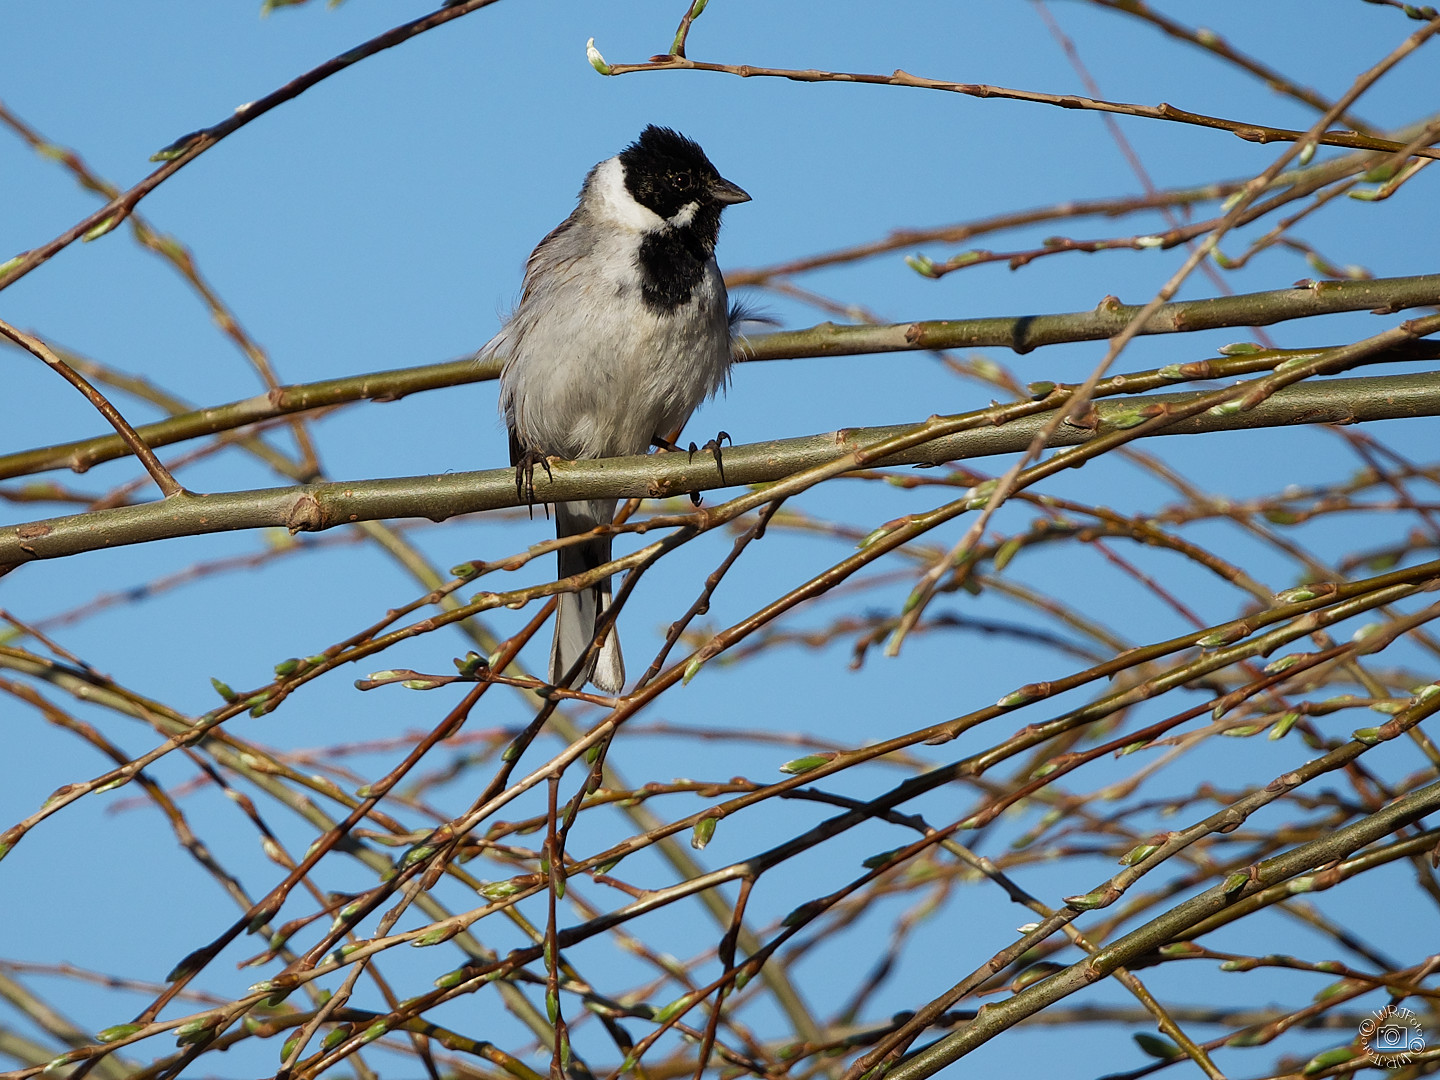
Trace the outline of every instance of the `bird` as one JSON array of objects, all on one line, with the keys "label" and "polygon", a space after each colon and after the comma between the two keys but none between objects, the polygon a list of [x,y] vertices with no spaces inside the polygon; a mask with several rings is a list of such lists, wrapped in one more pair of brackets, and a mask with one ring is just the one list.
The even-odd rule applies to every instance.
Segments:
[{"label": "bird", "polygon": [[[520,300],[479,358],[502,361],[500,399],[518,488],[533,501],[533,471],[548,458],[575,460],[641,454],[670,442],[700,404],[726,386],[733,355],[732,328],[743,316],[731,307],[714,255],[723,209],[752,199],[740,186],[723,178],[697,143],[671,128],[651,125],[616,155],[595,165],[585,177],[574,211],[539,242],[527,260]],[[582,589],[558,594],[549,670],[550,684],[576,690],[589,682],[604,693],[620,694],[626,679],[617,631],[611,625],[598,652],[590,648],[613,597],[609,578]],[[598,498],[555,505],[556,535],[562,539],[611,524],[617,499]],[[599,535],[557,550],[559,579],[593,570],[611,559],[611,536]]]}]

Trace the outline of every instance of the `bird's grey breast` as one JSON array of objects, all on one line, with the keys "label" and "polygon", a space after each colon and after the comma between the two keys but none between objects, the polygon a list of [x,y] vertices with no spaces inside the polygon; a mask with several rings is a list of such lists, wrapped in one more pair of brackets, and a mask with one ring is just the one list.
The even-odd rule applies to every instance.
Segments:
[{"label": "bird's grey breast", "polygon": [[506,359],[501,398],[511,427],[526,446],[560,457],[581,458],[644,453],[654,435],[664,436],[681,426],[698,404],[724,384],[731,356],[725,285],[712,257],[705,259],[686,296],[660,308],[647,297],[641,256],[642,242],[635,232],[573,221],[551,234],[529,260],[522,303],[489,348]]}]

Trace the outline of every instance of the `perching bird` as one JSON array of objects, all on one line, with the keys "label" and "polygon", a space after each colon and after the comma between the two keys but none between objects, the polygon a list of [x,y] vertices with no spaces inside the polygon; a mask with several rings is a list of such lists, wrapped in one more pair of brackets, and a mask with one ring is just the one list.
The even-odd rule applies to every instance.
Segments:
[{"label": "perching bird", "polygon": [[[598,164],[586,176],[575,211],[541,241],[527,260],[522,296],[514,312],[480,355],[503,359],[500,402],[509,432],[511,461],[517,468],[517,484],[548,456],[571,460],[640,454],[674,435],[700,403],[725,385],[732,358],[732,331],[725,287],[714,257],[722,209],[751,199],[740,187],[722,178],[696,143],[670,129],[651,126],[616,156]],[[558,685],[588,650],[612,596],[608,579],[579,592],[559,594],[548,678]],[[612,626],[598,652],[566,685],[578,688],[588,681],[607,693],[620,693],[626,678],[617,634]],[[612,523],[617,499],[603,498],[556,505],[556,534],[563,538]],[[601,536],[557,551],[560,579],[587,571],[611,560],[611,537]]]}]

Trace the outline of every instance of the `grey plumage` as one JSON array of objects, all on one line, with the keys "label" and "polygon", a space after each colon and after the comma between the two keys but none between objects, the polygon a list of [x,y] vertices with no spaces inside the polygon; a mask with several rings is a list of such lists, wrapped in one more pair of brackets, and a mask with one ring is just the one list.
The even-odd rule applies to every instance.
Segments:
[{"label": "grey plumage", "polygon": [[[575,211],[537,246],[527,262],[522,298],[509,319],[481,355],[503,358],[500,403],[510,432],[512,464],[523,465],[527,455],[582,459],[645,453],[655,437],[668,438],[680,429],[697,406],[725,384],[733,354],[726,291],[713,255],[721,208],[750,197],[720,177],[698,146],[674,132],[652,127],[622,153],[595,166],[587,176]],[[559,595],[549,678],[557,684],[585,653],[612,598],[609,579],[588,589]],[[591,681],[605,692],[618,693],[626,681],[618,637],[612,627],[596,657],[569,682],[572,687]],[[601,499],[558,504],[555,529],[561,538],[611,523],[617,500]],[[611,537],[602,536],[557,551],[560,578],[591,570],[611,559]]]}]

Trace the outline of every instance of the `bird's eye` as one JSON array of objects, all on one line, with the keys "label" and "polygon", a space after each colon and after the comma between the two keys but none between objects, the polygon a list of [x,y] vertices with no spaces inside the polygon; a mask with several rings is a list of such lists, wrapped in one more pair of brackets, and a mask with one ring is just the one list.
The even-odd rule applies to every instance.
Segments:
[{"label": "bird's eye", "polygon": [[685,172],[680,172],[671,174],[670,179],[672,187],[677,191],[688,191],[692,185],[692,178],[690,174]]}]

